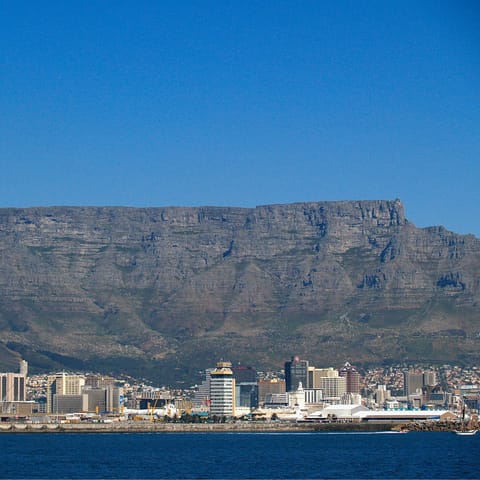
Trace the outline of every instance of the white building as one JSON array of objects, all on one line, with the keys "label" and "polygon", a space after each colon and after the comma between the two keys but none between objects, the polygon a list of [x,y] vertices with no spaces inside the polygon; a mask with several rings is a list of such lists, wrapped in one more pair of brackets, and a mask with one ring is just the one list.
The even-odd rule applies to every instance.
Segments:
[{"label": "white building", "polygon": [[218,362],[216,367],[210,374],[210,415],[229,416],[235,416],[234,406],[235,408],[235,382],[230,362]]}]

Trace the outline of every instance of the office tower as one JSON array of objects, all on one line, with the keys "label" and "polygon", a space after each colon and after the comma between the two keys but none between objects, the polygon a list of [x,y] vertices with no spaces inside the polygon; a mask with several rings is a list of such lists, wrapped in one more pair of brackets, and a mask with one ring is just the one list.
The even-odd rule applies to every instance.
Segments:
[{"label": "office tower", "polygon": [[309,362],[306,360],[302,360],[297,356],[293,356],[290,361],[285,362],[285,372],[286,392],[296,391],[301,383],[304,388],[310,388],[308,380],[308,376]]},{"label": "office tower", "polygon": [[416,393],[417,391],[421,392],[424,384],[424,378],[423,373],[416,370],[411,370],[404,373],[404,392],[405,396],[411,395]]},{"label": "office tower", "polygon": [[107,386],[106,389],[106,408],[107,412],[110,412],[119,414],[123,414],[124,400],[124,392],[123,387]]},{"label": "office tower", "polygon": [[436,372],[433,370],[428,370],[423,372],[423,386],[432,387],[436,386],[437,384]]},{"label": "office tower", "polygon": [[234,414],[235,398],[235,382],[230,362],[218,362],[216,367],[210,374],[210,415],[233,416]]},{"label": "office tower", "polygon": [[24,374],[14,373],[0,373],[0,402],[21,402],[25,401],[25,388],[26,380]]},{"label": "office tower", "polygon": [[286,392],[286,388],[285,381],[276,378],[274,379],[264,379],[258,381],[258,401],[259,405],[263,405],[266,400],[267,395],[278,394],[283,394]]},{"label": "office tower", "polygon": [[82,391],[85,384],[85,379],[83,376],[68,374],[63,372],[52,375],[47,376],[47,413],[57,413],[57,410],[61,404],[59,401],[55,402],[55,410],[54,407],[54,400],[55,396],[82,395]]},{"label": "office tower", "polygon": [[339,371],[339,376],[346,378],[346,393],[350,393],[359,394],[360,392],[360,375],[354,366],[347,362]]},{"label": "office tower", "polygon": [[232,368],[233,375],[235,380],[235,407],[257,408],[258,404],[258,389],[255,368],[250,366],[237,365]]},{"label": "office tower", "polygon": [[382,405],[384,404],[386,400],[390,399],[391,395],[391,391],[387,390],[386,385],[378,385],[377,389],[375,393],[375,400],[378,405]]}]

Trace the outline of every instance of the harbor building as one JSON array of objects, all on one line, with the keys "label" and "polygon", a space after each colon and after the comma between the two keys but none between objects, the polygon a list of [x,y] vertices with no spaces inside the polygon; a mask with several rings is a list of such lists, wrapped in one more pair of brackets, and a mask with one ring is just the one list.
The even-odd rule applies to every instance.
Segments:
[{"label": "harbor building", "polygon": [[210,415],[225,416],[234,416],[235,412],[235,381],[231,367],[231,362],[218,362],[216,367],[210,374]]},{"label": "harbor building", "polygon": [[0,402],[22,402],[26,400],[25,389],[26,381],[26,377],[21,373],[0,373]]},{"label": "harbor building", "polygon": [[[55,399],[55,397],[66,396],[81,396],[85,385],[85,377],[80,375],[68,374],[63,372],[47,376],[47,413],[61,413],[61,405],[68,404],[69,411],[72,399],[65,399],[63,400]],[[88,409],[88,400],[81,399],[77,399],[77,405],[82,407],[86,405]]]},{"label": "harbor building", "polygon": [[284,370],[285,374],[286,392],[296,391],[301,383],[305,388],[311,388],[308,380],[309,374],[309,362],[306,360],[302,360],[297,356],[293,356],[290,361],[285,362]]}]

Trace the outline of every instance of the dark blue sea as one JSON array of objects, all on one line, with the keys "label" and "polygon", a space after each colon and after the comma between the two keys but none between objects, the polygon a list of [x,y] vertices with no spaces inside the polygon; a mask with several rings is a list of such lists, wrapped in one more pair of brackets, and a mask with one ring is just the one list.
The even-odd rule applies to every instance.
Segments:
[{"label": "dark blue sea", "polygon": [[0,478],[20,479],[25,478],[126,478],[130,479],[183,478],[213,478],[263,479],[268,478],[378,478],[385,479],[402,478],[467,479],[480,478],[480,435],[464,437],[448,433],[411,433],[406,434],[380,433],[210,433],[96,434],[0,434]]}]

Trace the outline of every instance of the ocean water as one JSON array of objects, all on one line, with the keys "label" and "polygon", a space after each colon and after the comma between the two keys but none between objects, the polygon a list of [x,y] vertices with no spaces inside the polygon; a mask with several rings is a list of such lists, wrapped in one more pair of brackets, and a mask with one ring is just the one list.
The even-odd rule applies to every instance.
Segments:
[{"label": "ocean water", "polygon": [[141,479],[168,478],[232,478],[237,479],[296,478],[404,478],[467,479],[480,478],[480,435],[463,437],[448,433],[336,433],[193,433],[109,434],[0,434],[0,478],[118,478]]}]

